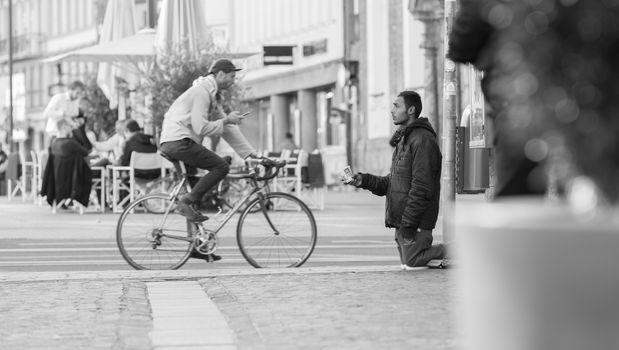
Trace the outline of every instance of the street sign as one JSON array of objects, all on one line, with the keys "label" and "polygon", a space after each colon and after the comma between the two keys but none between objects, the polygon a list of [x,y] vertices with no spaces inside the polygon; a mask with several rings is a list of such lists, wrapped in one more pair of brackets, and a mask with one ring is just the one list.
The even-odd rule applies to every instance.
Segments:
[{"label": "street sign", "polygon": [[263,65],[293,65],[293,50],[294,46],[263,46]]}]

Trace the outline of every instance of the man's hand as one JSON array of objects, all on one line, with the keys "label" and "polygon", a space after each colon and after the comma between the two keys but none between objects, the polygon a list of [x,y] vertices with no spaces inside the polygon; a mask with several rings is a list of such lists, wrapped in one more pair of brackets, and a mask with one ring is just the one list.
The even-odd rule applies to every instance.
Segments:
[{"label": "man's hand", "polygon": [[239,124],[243,118],[239,111],[233,111],[224,118],[224,124]]},{"label": "man's hand", "polygon": [[362,179],[360,174],[355,174],[348,180],[347,180],[343,177],[340,178],[340,179],[343,183],[347,185],[351,185],[357,187],[361,186],[362,182]]}]

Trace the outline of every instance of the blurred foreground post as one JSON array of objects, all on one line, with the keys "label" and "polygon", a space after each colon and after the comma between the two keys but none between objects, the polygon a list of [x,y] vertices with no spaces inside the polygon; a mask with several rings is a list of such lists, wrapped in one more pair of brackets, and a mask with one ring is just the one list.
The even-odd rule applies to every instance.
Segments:
[{"label": "blurred foreground post", "polygon": [[470,203],[457,209],[455,225],[458,229],[458,236],[467,238],[457,240],[456,253],[458,264],[456,275],[459,288],[459,315],[458,324],[465,339],[464,350],[546,350],[619,349],[619,304],[616,299],[619,294],[619,223],[618,208],[598,209],[593,218],[574,214],[568,204],[547,202],[542,198],[518,198],[491,202]]},{"label": "blurred foreground post", "polygon": [[455,195],[455,173],[456,137],[457,99],[456,100],[457,82],[457,75],[455,63],[446,57],[448,50],[448,39],[454,20],[456,4],[455,0],[446,0],[444,15],[445,20],[444,43],[444,57],[443,103],[442,144],[443,160],[441,185],[442,189],[441,194],[441,204],[443,219],[443,237],[444,241],[452,241],[454,233],[451,224],[453,222]]}]

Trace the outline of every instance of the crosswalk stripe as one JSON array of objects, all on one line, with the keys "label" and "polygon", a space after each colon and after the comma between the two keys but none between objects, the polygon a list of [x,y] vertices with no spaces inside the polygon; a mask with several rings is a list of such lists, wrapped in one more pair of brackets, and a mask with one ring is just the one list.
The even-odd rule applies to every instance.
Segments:
[{"label": "crosswalk stripe", "polygon": [[[86,247],[82,248],[75,248],[64,247],[60,248],[10,248],[0,249],[0,253],[8,253],[15,252],[13,253],[42,252],[85,252],[108,251],[118,251],[118,247],[111,247],[107,248],[103,247],[95,248],[90,248]],[[394,247],[394,243],[387,243],[383,244],[364,244],[354,245],[350,244],[346,245],[316,245],[315,249],[352,249],[365,248],[369,249],[374,248],[387,248]],[[221,245],[218,250],[238,250],[238,247],[234,246],[226,247]]]},{"label": "crosswalk stripe", "polygon": [[[37,266],[41,265],[50,266],[57,266],[74,265],[79,264],[80,266],[101,265],[124,265],[128,264],[124,260],[118,259],[113,260],[48,260],[26,261],[0,261],[0,266]],[[397,258],[392,256],[388,257],[371,257],[363,255],[357,258],[346,257],[332,258],[309,257],[308,263],[315,262],[357,262],[361,261],[368,262],[393,262],[397,260]],[[230,263],[238,263],[247,264],[246,260],[242,258],[230,258],[226,257],[224,263],[216,263],[219,265]]]}]

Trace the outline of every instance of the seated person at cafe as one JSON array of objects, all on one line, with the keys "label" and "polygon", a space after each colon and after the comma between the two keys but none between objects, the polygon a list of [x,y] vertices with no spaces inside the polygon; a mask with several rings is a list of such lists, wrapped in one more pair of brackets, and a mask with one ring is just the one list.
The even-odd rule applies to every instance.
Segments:
[{"label": "seated person at cafe", "polygon": [[92,173],[88,164],[85,159],[89,151],[73,138],[73,126],[67,121],[63,120],[57,123],[58,131],[58,137],[54,139],[51,145],[51,153],[49,157],[45,168],[42,185],[41,195],[46,197],[47,202],[52,206],[54,202],[59,203],[64,200],[73,200],[78,202],[85,207],[88,205],[92,182]]},{"label": "seated person at cafe", "polygon": [[115,134],[104,141],[97,141],[94,133],[90,131],[87,134],[89,139],[92,144],[94,150],[103,157],[92,164],[94,166],[105,166],[109,164],[111,159],[118,159],[121,155],[123,146],[125,142],[125,120],[117,120],[115,126]]},{"label": "seated person at cafe", "polygon": [[[157,147],[154,143],[152,135],[147,135],[143,133],[137,121],[132,119],[128,119],[125,124],[125,134],[126,140],[123,146],[122,151],[117,163],[122,166],[129,166],[132,152],[147,153],[153,153],[157,152]],[[160,169],[144,170],[135,169],[135,176],[142,179],[151,180],[160,176]]]}]

